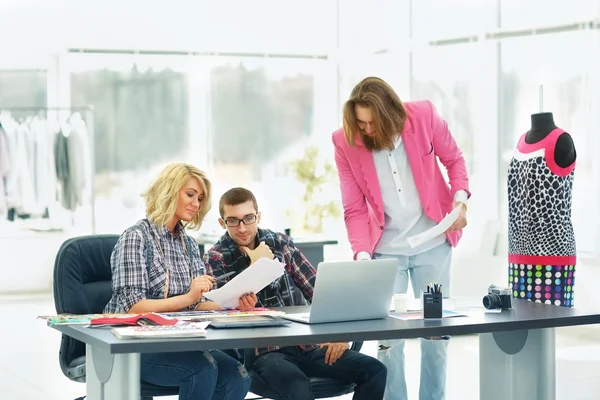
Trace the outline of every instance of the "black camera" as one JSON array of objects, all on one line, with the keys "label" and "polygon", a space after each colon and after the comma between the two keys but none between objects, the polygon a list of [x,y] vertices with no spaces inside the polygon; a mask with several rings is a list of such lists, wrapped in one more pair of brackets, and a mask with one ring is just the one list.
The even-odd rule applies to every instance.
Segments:
[{"label": "black camera", "polygon": [[488,286],[488,295],[483,297],[483,304],[486,309],[512,309],[512,295],[511,288],[503,287],[499,287],[495,285]]}]

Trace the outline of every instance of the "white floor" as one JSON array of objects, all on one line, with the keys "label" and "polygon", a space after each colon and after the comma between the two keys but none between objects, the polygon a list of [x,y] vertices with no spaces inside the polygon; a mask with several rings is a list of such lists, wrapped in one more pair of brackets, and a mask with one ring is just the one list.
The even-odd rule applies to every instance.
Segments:
[{"label": "white floor", "polygon": [[[40,295],[0,297],[0,315],[2,315],[2,339],[0,345],[0,398],[4,400],[40,399],[49,400],[71,400],[83,395],[85,390],[85,385],[72,382],[62,375],[58,362],[58,354],[60,335],[57,331],[46,327],[43,321],[35,319],[40,315],[51,315],[55,313],[51,294]],[[596,340],[586,339],[581,334],[581,330],[576,328],[560,328],[557,335],[557,385],[558,399],[579,400],[600,399],[600,337]],[[449,349],[449,366],[447,382],[447,400],[465,400],[478,399],[478,347],[477,336],[453,337]],[[406,347],[406,358],[415,366],[407,371],[410,399],[418,399],[419,365],[419,349],[417,340],[409,340]],[[374,356],[376,347],[374,342],[365,343],[363,352]],[[177,397],[165,398],[165,400],[173,400]],[[343,399],[351,399],[349,394]]]}]

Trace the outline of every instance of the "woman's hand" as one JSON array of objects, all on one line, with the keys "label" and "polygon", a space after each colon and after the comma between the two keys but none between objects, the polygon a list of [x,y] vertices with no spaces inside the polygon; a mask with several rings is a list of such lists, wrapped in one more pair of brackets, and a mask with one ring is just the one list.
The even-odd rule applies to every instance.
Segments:
[{"label": "woman's hand", "polygon": [[246,311],[251,309],[255,307],[257,303],[257,298],[255,294],[253,293],[245,293],[247,294],[242,295],[239,300],[239,304],[237,308],[242,311]]},{"label": "woman's hand", "polygon": [[451,226],[447,231],[448,232],[454,232],[459,230],[462,229],[467,226],[467,222],[466,213],[467,209],[465,204],[461,202],[455,202],[453,208],[454,209],[459,206],[461,206],[461,209],[459,215],[457,219]]},{"label": "woman's hand", "polygon": [[202,275],[193,279],[188,294],[191,300],[190,305],[200,301],[204,293],[209,291],[212,289],[214,282],[214,277],[207,275]]}]

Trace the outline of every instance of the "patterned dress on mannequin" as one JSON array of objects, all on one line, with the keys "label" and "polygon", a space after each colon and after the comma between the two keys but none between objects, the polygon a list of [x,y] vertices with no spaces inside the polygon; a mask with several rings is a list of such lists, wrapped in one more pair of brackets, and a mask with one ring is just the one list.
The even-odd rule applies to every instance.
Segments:
[{"label": "patterned dress on mannequin", "polygon": [[509,284],[516,298],[573,308],[576,258],[576,245],[571,219],[572,193],[575,163],[565,168],[558,166],[554,158],[556,143],[563,130],[557,127],[541,141],[531,144],[525,142],[526,133],[522,135],[509,165],[508,178],[508,193],[509,215],[508,233],[509,253]]}]

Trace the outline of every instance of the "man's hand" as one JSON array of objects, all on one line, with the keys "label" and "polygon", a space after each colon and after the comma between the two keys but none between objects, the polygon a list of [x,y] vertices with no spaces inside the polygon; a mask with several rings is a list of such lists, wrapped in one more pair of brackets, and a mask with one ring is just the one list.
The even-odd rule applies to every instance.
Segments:
[{"label": "man's hand", "polygon": [[327,350],[325,356],[325,364],[332,365],[343,355],[345,351],[349,349],[349,343],[325,343],[320,345],[321,350],[327,346]]},{"label": "man's hand", "polygon": [[188,296],[190,297],[190,304],[194,304],[202,299],[203,293],[210,291],[212,289],[214,282],[214,277],[206,275],[202,275],[195,278],[191,283],[190,288],[188,292]]},{"label": "man's hand", "polygon": [[265,257],[271,260],[275,257],[274,256],[270,248],[266,245],[263,240],[254,250],[252,250],[245,246],[240,246],[240,248],[245,254],[249,256],[251,261],[250,264],[252,264],[261,258]]},{"label": "man's hand", "polygon": [[466,227],[467,223],[466,213],[467,209],[465,204],[461,202],[455,202],[453,208],[453,209],[459,206],[460,204],[461,208],[459,215],[457,219],[451,226],[447,231],[448,233],[457,231]]},{"label": "man's hand", "polygon": [[246,311],[251,309],[255,307],[257,303],[257,298],[255,294],[253,293],[246,293],[239,298],[239,304],[237,308],[242,311]]}]

